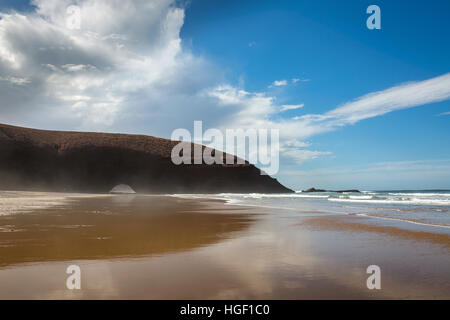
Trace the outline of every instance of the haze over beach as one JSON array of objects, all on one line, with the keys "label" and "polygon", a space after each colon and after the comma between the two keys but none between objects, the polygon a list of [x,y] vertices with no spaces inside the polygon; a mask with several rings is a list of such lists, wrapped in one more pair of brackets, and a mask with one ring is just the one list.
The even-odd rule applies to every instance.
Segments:
[{"label": "haze over beach", "polygon": [[361,1],[206,1],[153,0],[149,1],[67,0],[6,1],[0,4],[0,299],[8,299],[353,299],[450,299],[450,50],[449,3],[440,1],[380,1],[375,5]]}]

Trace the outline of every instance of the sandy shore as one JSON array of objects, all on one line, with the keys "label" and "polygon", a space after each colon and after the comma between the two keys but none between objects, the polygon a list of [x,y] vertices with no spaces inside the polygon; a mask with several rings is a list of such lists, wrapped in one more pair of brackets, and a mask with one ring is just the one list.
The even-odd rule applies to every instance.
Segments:
[{"label": "sandy shore", "polygon": [[[450,298],[450,234],[416,226],[412,227],[396,222],[375,221],[369,217],[335,214],[311,210],[296,213],[274,209],[229,205],[220,200],[188,199],[166,196],[107,196],[95,197],[71,195],[56,204],[0,216],[0,299],[267,299],[375,299],[386,298],[417,299]],[[70,290],[66,289],[66,267],[74,264],[81,267],[82,290]],[[382,275],[382,290],[369,290],[366,285],[367,276],[366,267],[373,264],[380,266]]]}]

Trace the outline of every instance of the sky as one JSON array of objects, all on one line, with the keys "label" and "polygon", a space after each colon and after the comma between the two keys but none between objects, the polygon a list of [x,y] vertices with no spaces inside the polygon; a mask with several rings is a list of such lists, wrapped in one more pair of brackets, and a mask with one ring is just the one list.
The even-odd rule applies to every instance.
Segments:
[{"label": "sky", "polygon": [[[312,187],[332,189],[357,188],[366,190],[415,189],[450,189],[450,37],[450,2],[434,0],[424,1],[349,1],[183,0],[125,1],[111,0],[60,0],[0,1],[0,122],[41,129],[98,131],[145,134],[169,138],[175,128],[193,129],[194,120],[202,120],[204,128],[267,128],[280,130],[280,170],[275,176],[285,185],[296,190]],[[381,29],[369,30],[366,25],[368,6],[374,4],[381,9]],[[81,9],[81,29],[67,29],[67,7],[77,4]]]}]

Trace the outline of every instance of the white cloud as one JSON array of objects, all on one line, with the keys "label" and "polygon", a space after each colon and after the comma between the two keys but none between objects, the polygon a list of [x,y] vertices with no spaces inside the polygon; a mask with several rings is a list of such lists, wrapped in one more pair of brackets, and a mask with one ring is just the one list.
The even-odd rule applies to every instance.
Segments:
[{"label": "white cloud", "polygon": [[[35,0],[36,12],[26,13],[0,13],[0,77],[0,93],[3,103],[0,109],[1,120],[15,124],[47,128],[119,131],[132,131],[138,128],[141,132],[167,136],[171,129],[168,118],[178,114],[182,120],[199,118],[203,114],[209,115],[207,101],[191,99],[198,92],[220,80],[220,72],[213,72],[215,79],[210,73],[215,67],[183,50],[179,33],[184,21],[184,10],[175,6],[173,0],[137,1],[129,2],[100,0],[94,1],[88,0],[78,1],[82,15],[81,31],[66,29],[66,9],[73,1]],[[26,91],[12,88],[1,82],[6,82],[27,87]],[[187,107],[186,102],[190,100],[195,105]],[[173,125],[180,125],[180,120],[174,120]],[[188,113],[191,117],[182,117]]]},{"label": "white cloud", "polygon": [[[329,155],[329,152],[308,150],[287,145],[288,141],[305,139],[314,135],[334,130],[340,127],[356,123],[361,120],[385,114],[394,111],[440,101],[450,98],[450,74],[418,82],[412,82],[400,85],[381,91],[365,95],[351,102],[346,103],[339,107],[323,114],[308,114],[291,119],[277,118],[272,117],[279,112],[274,104],[276,100],[261,93],[253,93],[237,94],[238,90],[228,86],[227,90],[233,93],[232,98],[215,96],[234,105],[239,112],[235,113],[236,117],[228,124],[244,127],[276,128],[280,130],[281,150],[285,156],[296,159],[300,162],[309,159],[313,159],[321,155]],[[262,100],[256,100],[250,97],[258,97]],[[242,110],[252,110],[252,112],[246,112]]]},{"label": "white cloud", "polygon": [[293,110],[303,108],[304,106],[304,104],[300,104],[298,105],[282,105],[280,109],[281,112],[289,110]]},{"label": "white cloud", "polygon": [[[392,87],[385,90],[371,93],[344,104],[332,110],[322,114],[309,114],[295,117],[291,120],[300,128],[298,132],[299,138],[303,139],[313,135],[331,131],[343,126],[350,125],[362,120],[386,114],[394,111],[428,104],[443,101],[450,98],[450,72],[441,76],[418,82],[411,82]],[[288,122],[284,126],[289,127]]]},{"label": "white cloud", "polygon": [[273,82],[272,85],[273,86],[286,86],[287,84],[287,80],[277,80]]},{"label": "white cloud", "polygon": [[30,83],[30,80],[27,78],[23,78],[17,77],[10,76],[6,77],[0,77],[0,81],[6,81],[12,84],[19,85],[25,85]]},{"label": "white cloud", "polygon": [[450,111],[448,112],[444,112],[439,114],[438,116],[441,116],[450,115]]},{"label": "white cloud", "polygon": [[[450,74],[424,81],[405,84],[363,96],[326,113],[317,115],[309,114],[291,119],[280,118],[280,111],[299,109],[303,104],[277,106],[276,98],[265,92],[250,92],[224,81],[224,71],[183,48],[180,33],[185,17],[184,9],[176,6],[176,0],[133,1],[105,0],[77,0],[82,12],[81,30],[66,29],[66,8],[73,2],[68,0],[35,0],[36,11],[28,13],[0,13],[0,94],[2,101],[0,108],[0,121],[18,125],[54,129],[129,132],[168,137],[175,128],[192,128],[194,120],[203,120],[205,128],[271,128],[280,130],[281,148],[284,155],[299,162],[324,155],[329,155],[327,151],[305,150],[312,147],[301,142],[309,137],[392,111],[447,99],[450,95]],[[286,86],[289,80],[274,81],[273,86]],[[291,82],[306,81],[295,77]]]},{"label": "white cloud", "polygon": [[294,140],[289,140],[284,143],[285,146],[288,147],[295,147],[300,148],[309,147],[311,144],[309,142],[301,141],[293,139]]},{"label": "white cloud", "polygon": [[283,155],[288,157],[293,160],[297,163],[300,164],[304,162],[305,161],[315,159],[319,157],[320,156],[329,155],[333,154],[330,152],[316,151],[303,149],[295,148],[288,148],[284,146],[280,148],[280,151]]},{"label": "white cloud", "polygon": [[[221,122],[217,124],[219,129],[244,129],[244,130],[256,128],[273,129],[278,129],[280,133],[280,152],[284,156],[299,163],[325,155],[331,154],[327,152],[303,149],[311,145],[299,140],[303,127],[299,126],[297,122],[289,120],[271,120],[272,116],[277,115],[280,111],[280,107],[276,106],[274,97],[268,96],[264,93],[252,93],[227,85],[222,85],[207,91],[207,95],[216,99],[212,104],[224,107],[232,111],[231,117],[223,118]],[[294,107],[300,108],[301,104]]]},{"label": "white cloud", "polygon": [[290,80],[293,82],[291,83],[295,83],[294,84],[298,82],[307,82],[310,80],[308,79],[294,78]]},{"label": "white cloud", "polygon": [[62,65],[61,68],[69,72],[75,72],[84,71],[88,69],[93,69],[91,70],[97,69],[93,66],[89,65],[78,64],[80,65],[70,64],[65,64],[67,65]]},{"label": "white cloud", "polygon": [[324,114],[322,119],[335,119],[337,125],[352,124],[361,120],[382,115],[393,111],[422,105],[445,100],[450,98],[450,73],[441,76],[418,82],[412,82],[392,87],[386,90],[376,92],[368,94]]},{"label": "white cloud", "polygon": [[215,99],[214,104],[220,107],[227,106],[227,110],[231,112],[229,122],[226,118],[218,125],[222,127],[237,128],[263,127],[266,123],[268,116],[277,112],[274,102],[275,98],[268,96],[263,93],[250,93],[240,89],[238,89],[229,85],[221,85],[207,90],[206,95]]}]

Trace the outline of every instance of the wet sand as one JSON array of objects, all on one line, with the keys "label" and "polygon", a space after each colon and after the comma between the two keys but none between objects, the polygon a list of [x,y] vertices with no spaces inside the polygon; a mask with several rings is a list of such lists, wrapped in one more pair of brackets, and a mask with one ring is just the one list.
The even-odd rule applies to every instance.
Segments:
[{"label": "wet sand", "polygon": [[[392,221],[379,221],[363,216],[345,215],[309,210],[295,212],[264,208],[230,205],[218,200],[193,199],[165,196],[125,195],[111,196],[74,197],[49,207],[0,216],[0,299],[392,299],[419,299],[450,298],[450,236],[447,230],[440,230]],[[366,285],[367,276],[366,267],[373,264],[380,266],[382,277],[382,290],[369,290]],[[81,290],[67,290],[66,285],[66,267],[74,264],[81,267]]]}]

